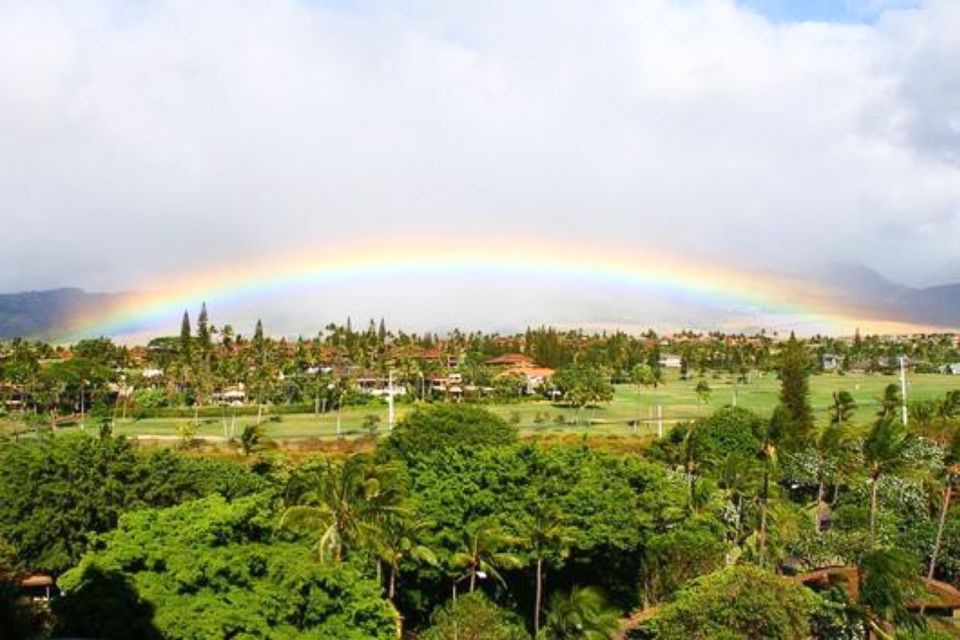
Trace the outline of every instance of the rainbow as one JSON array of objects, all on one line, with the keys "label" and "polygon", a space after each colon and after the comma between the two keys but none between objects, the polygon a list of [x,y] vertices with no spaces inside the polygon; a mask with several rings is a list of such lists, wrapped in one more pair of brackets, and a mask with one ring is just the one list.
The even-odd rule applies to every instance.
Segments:
[{"label": "rainbow", "polygon": [[97,313],[70,319],[68,331],[71,336],[128,335],[175,322],[184,309],[194,309],[203,301],[222,307],[268,295],[331,283],[362,283],[367,279],[413,276],[426,278],[463,274],[477,274],[508,278],[531,276],[563,281],[573,279],[674,294],[716,308],[747,309],[763,317],[800,317],[847,328],[864,319],[842,312],[835,296],[811,283],[770,274],[684,259],[653,251],[618,248],[591,249],[587,247],[523,240],[505,241],[501,239],[474,241],[464,248],[463,239],[323,246],[261,261],[190,272],[143,286],[144,293],[126,296],[121,303]]}]

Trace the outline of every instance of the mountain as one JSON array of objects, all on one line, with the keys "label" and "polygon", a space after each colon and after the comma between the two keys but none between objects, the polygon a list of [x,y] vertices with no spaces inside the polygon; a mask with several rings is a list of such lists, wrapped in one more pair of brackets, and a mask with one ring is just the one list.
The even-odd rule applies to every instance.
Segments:
[{"label": "mountain", "polygon": [[7,294],[0,294],[0,339],[19,337],[50,339],[56,339],[67,335],[69,319],[92,314],[116,303],[122,298],[122,294],[89,293],[77,288],[61,288],[51,290],[35,291]]},{"label": "mountain", "polygon": [[834,291],[839,300],[879,312],[892,320],[951,327],[960,327],[960,282],[923,288],[910,287],[892,282],[881,274],[861,265],[832,265],[821,272],[819,279]]}]

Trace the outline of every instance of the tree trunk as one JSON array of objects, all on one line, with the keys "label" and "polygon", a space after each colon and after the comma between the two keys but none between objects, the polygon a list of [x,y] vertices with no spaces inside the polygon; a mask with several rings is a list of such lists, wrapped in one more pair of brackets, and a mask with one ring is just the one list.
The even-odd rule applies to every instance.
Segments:
[{"label": "tree trunk", "polygon": [[814,522],[818,536],[821,532],[821,509],[824,502],[825,492],[825,479],[821,476],[819,480],[814,515]]},{"label": "tree trunk", "polygon": [[472,594],[475,590],[476,583],[477,571],[475,566],[471,567],[470,586],[470,591]]},{"label": "tree trunk", "polygon": [[543,560],[538,557],[536,567],[535,607],[534,614],[534,638],[537,638],[539,634],[542,596],[543,578]]},{"label": "tree trunk", "polygon": [[394,600],[396,591],[396,567],[390,566],[389,580],[388,591],[388,599],[392,601]]},{"label": "tree trunk", "polygon": [[767,509],[769,482],[769,472],[765,464],[764,470],[762,496],[761,499],[761,514],[759,538],[759,565],[762,569],[765,565],[766,546]]},{"label": "tree trunk", "polygon": [[879,481],[879,475],[875,475],[872,482],[870,498],[869,542],[869,547],[870,551],[873,551],[875,547],[876,535],[876,526],[877,504]]},{"label": "tree trunk", "polygon": [[932,549],[927,578],[932,580],[934,577],[937,559],[942,541],[942,537],[949,510],[951,493],[952,479],[952,475],[948,474],[946,480],[944,491],[944,497],[942,503],[934,544]]}]

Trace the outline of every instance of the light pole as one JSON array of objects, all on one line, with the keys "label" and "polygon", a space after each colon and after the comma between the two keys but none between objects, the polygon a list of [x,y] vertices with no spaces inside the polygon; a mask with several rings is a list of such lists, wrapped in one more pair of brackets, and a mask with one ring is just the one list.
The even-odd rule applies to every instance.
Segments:
[{"label": "light pole", "polygon": [[906,372],[905,367],[905,357],[900,355],[899,360],[900,375],[901,393],[901,398],[902,402],[901,407],[901,417],[903,426],[907,426],[908,420],[907,397]]}]

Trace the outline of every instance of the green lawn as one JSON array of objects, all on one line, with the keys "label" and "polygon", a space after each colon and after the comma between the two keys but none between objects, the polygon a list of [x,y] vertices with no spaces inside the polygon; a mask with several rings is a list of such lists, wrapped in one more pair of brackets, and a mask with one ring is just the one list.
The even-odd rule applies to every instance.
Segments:
[{"label": "green lawn", "polygon": [[[707,415],[717,408],[732,403],[735,394],[738,405],[769,415],[777,401],[779,383],[774,374],[766,374],[746,384],[734,385],[731,376],[706,377],[712,390],[708,403],[699,403],[695,390],[697,379],[682,382],[674,376],[657,389],[620,385],[612,402],[601,407],[579,410],[556,406],[545,401],[490,405],[490,409],[519,426],[524,433],[543,435],[581,432],[588,428],[591,434],[627,435],[635,432],[630,422],[638,419],[642,421],[636,432],[643,434],[656,432],[655,410],[662,405],[665,427],[677,421]],[[829,374],[810,377],[811,401],[821,424],[827,423],[832,393],[844,388],[853,395],[859,405],[854,422],[865,423],[872,419],[884,386],[898,381],[892,376],[853,374],[843,376]],[[312,437],[328,438],[336,437],[336,414],[328,413],[323,415],[295,414],[267,418],[264,424],[266,435],[279,440],[295,440]],[[116,420],[116,432],[133,436],[177,437],[178,425],[192,423],[192,417]],[[960,376],[914,375],[909,378],[908,395],[911,400],[942,397],[945,391],[960,388]],[[366,432],[364,422],[366,415],[378,415],[381,434],[386,429],[387,411],[384,405],[345,408],[341,417],[341,433],[347,437]],[[208,437],[223,437],[232,422],[227,408],[225,418],[202,418],[196,434]],[[254,421],[253,416],[238,416],[235,422],[235,433]],[[412,409],[409,405],[398,404],[398,418]]]}]

